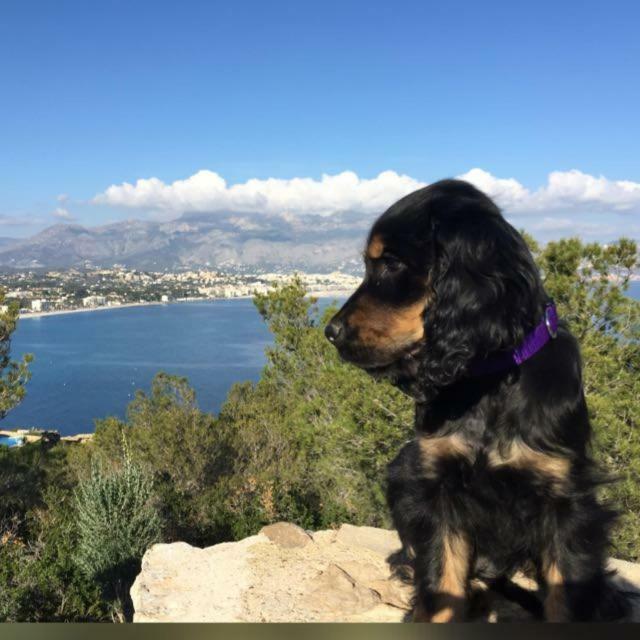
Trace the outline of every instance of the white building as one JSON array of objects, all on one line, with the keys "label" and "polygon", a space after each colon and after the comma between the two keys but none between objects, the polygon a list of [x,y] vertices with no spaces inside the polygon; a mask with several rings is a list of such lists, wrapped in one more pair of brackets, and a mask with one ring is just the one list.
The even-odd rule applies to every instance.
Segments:
[{"label": "white building", "polygon": [[44,312],[50,310],[50,304],[48,300],[42,299],[35,299],[31,301],[31,310],[34,312]]},{"label": "white building", "polygon": [[82,302],[84,307],[95,307],[104,306],[106,303],[106,297],[102,296],[93,295],[83,298]]},{"label": "white building", "polygon": [[15,299],[27,297],[30,293],[26,290],[15,289],[17,290],[6,291],[5,298],[11,299]]},{"label": "white building", "polygon": [[167,303],[171,301],[170,297],[168,295],[164,294],[161,297],[161,302],[163,303]]}]

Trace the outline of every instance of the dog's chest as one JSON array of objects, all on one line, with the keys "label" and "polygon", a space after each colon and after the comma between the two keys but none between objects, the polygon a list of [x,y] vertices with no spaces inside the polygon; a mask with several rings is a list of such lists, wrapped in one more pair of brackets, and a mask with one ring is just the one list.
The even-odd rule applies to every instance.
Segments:
[{"label": "dog's chest", "polygon": [[524,484],[560,495],[566,491],[570,480],[571,466],[570,460],[553,453],[534,448],[519,438],[507,439],[491,439],[475,437],[460,433],[444,435],[418,435],[418,441],[422,473],[425,478],[457,481],[458,490],[466,485],[477,491],[482,489],[482,483],[493,483],[500,480]]}]

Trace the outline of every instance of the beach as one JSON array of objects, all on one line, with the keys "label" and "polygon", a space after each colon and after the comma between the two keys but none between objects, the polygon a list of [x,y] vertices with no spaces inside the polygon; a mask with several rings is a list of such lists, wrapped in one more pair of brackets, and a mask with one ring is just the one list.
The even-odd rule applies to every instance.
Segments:
[{"label": "beach", "polygon": [[[20,320],[53,316],[101,311],[105,311],[130,308],[152,306],[163,306],[174,304],[220,300],[245,299],[249,299],[254,296],[248,295],[240,295],[228,298],[226,297],[209,297],[181,299],[164,302],[154,301],[144,302],[124,303],[119,305],[103,306],[39,312],[20,313]],[[312,290],[308,292],[310,296],[321,298],[342,298],[350,296],[354,290],[332,290],[320,289],[318,290]]]},{"label": "beach", "polygon": [[155,302],[140,302],[136,303],[126,303],[118,305],[81,308],[40,312],[20,313],[20,320],[26,319],[37,318],[48,316],[53,316],[101,311],[105,311],[119,309],[146,306],[157,306],[169,303]]}]

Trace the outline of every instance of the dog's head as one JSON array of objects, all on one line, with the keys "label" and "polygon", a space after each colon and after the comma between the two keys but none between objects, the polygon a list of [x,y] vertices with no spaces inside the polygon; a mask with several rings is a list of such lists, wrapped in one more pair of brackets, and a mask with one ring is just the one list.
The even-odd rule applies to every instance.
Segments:
[{"label": "dog's head", "polygon": [[443,387],[465,375],[471,362],[498,350],[514,348],[540,319],[545,299],[537,268],[521,235],[508,224],[490,198],[465,181],[444,180],[412,193],[391,206],[372,226],[364,253],[365,275],[361,285],[325,328],[325,335],[337,348],[342,358],[378,376],[385,376],[417,397],[432,394],[427,391]]}]

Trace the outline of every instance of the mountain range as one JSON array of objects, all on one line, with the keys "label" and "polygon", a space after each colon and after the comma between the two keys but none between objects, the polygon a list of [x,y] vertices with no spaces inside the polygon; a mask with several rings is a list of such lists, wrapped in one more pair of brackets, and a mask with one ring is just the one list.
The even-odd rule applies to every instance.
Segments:
[{"label": "mountain range", "polygon": [[0,238],[0,268],[14,270],[83,267],[110,267],[117,264],[130,268],[152,270],[173,270],[204,267],[233,271],[286,271],[329,272],[335,270],[355,273],[361,269],[360,252],[364,244],[367,228],[371,221],[359,213],[345,212],[328,216],[297,216],[217,212],[211,213],[186,214],[172,221],[131,220],[93,227],[87,227],[75,224],[56,224],[28,238],[16,239]]}]

